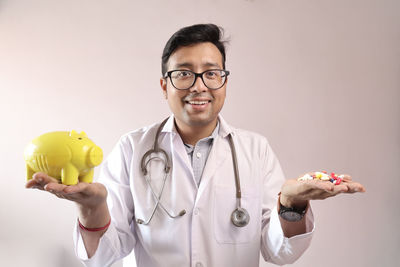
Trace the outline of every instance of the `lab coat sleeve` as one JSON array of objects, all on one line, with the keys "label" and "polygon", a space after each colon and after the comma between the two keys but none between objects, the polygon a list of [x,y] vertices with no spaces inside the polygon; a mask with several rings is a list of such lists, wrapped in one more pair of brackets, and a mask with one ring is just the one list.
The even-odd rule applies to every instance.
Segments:
[{"label": "lab coat sleeve", "polygon": [[290,238],[285,237],[281,226],[277,209],[278,197],[281,187],[285,180],[283,173],[277,158],[267,142],[266,148],[262,155],[264,179],[264,188],[262,214],[262,229],[261,250],[264,260],[279,265],[290,264],[296,261],[304,252],[309,246],[311,241],[314,229],[314,222],[312,210],[309,208],[305,216],[307,232],[303,234],[294,236]]},{"label": "lab coat sleeve", "polygon": [[109,266],[114,262],[124,257],[130,253],[135,245],[136,241],[133,231],[133,226],[132,222],[134,207],[132,196],[129,183],[129,167],[133,152],[133,148],[127,137],[122,137],[118,144],[114,148],[111,153],[103,164],[98,181],[106,186],[108,193],[107,202],[111,217],[111,223],[108,229],[100,240],[98,247],[94,255],[89,259],[81,236],[79,226],[75,225],[74,235],[75,251],[79,259],[87,266]]}]

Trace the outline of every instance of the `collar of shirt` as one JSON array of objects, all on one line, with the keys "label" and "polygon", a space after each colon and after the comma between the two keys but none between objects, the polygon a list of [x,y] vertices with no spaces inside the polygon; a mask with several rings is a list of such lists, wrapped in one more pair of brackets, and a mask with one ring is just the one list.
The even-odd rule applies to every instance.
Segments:
[{"label": "collar of shirt", "polygon": [[211,135],[207,137],[203,138],[196,143],[195,146],[188,144],[184,144],[187,153],[193,170],[193,174],[197,184],[199,186],[204,168],[208,158],[214,140],[217,136],[219,131],[219,122],[217,122],[217,125]]},{"label": "collar of shirt", "polygon": [[[224,138],[226,137],[233,132],[231,128],[226,122],[221,115],[218,115],[218,122],[217,126],[219,127],[218,131],[216,134]],[[161,132],[176,134],[178,134],[178,133],[175,127],[174,119],[174,115],[172,114],[164,126]]]},{"label": "collar of shirt", "polygon": [[[214,130],[211,135],[200,140],[193,146],[188,144],[184,144],[185,149],[189,159],[193,172],[194,177],[198,187],[201,180],[202,174],[214,141],[217,137],[219,135],[223,137],[227,136],[231,131],[230,127],[226,123],[221,116],[218,116],[217,124]],[[172,114],[164,126],[161,132],[170,133],[173,135],[179,135],[176,129],[174,121],[174,117]]]},{"label": "collar of shirt", "polygon": [[211,146],[212,142],[217,136],[219,131],[220,125],[219,121],[218,123],[217,121],[217,125],[211,135],[202,139],[200,139],[195,146],[188,144],[184,143],[186,150],[188,154],[193,152],[194,149],[197,144],[204,143],[205,143],[209,146]]}]

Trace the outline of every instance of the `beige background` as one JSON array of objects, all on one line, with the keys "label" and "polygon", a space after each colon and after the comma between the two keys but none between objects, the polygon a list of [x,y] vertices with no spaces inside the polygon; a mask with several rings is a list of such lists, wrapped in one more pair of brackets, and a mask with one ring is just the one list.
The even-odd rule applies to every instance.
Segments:
[{"label": "beige background", "polygon": [[[84,130],[108,154],[119,137],[128,131],[161,120],[170,113],[159,87],[160,58],[163,47],[170,35],[181,27],[200,22],[213,22],[224,26],[231,42],[227,50],[227,67],[231,72],[223,115],[232,125],[258,132],[268,137],[288,177],[294,177],[308,171],[325,170],[351,174],[368,188],[365,194],[339,196],[333,199],[312,202],[317,227],[311,247],[294,266],[353,267],[400,266],[398,255],[400,248],[399,222],[400,124],[400,1],[379,0],[289,0],[264,1],[260,0],[152,1],[60,0],[0,0],[0,169],[0,266],[15,266],[66,267],[81,266],[74,256],[71,231],[76,218],[74,205],[45,193],[24,189],[25,171],[22,155],[25,145],[33,138],[45,132],[59,130]],[[259,266],[272,266],[263,262]]]}]

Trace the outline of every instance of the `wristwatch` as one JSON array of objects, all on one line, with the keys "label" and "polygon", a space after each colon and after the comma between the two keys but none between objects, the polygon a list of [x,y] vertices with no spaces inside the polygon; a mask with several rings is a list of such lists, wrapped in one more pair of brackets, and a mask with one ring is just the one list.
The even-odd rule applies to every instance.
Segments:
[{"label": "wristwatch", "polygon": [[292,207],[289,208],[284,206],[280,203],[280,208],[279,215],[285,220],[291,222],[296,222],[301,220],[306,212],[306,208],[303,209],[299,209]]}]

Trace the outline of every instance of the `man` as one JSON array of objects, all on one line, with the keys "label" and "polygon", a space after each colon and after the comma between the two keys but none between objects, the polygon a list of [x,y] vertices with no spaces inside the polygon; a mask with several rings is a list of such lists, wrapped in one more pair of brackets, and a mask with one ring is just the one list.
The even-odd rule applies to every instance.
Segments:
[{"label": "man", "polygon": [[225,70],[225,51],[220,29],[213,24],[201,24],[184,28],[175,33],[167,43],[163,53],[161,87],[173,114],[165,121],[124,135],[104,163],[98,183],[79,183],[73,186],[60,185],[57,180],[42,173],[35,174],[33,179],[26,184],[28,188],[40,188],[77,203],[79,214],[75,235],[76,253],[87,266],[107,266],[129,254],[133,248],[138,266],[259,266],[259,253],[261,252],[265,260],[277,264],[292,263],[303,253],[310,243],[313,230],[313,216],[309,204],[310,199],[323,199],[345,192],[351,193],[365,190],[361,184],[352,182],[350,176],[345,175],[343,184],[335,185],[329,182],[289,180],[285,182],[279,163],[265,138],[256,134],[229,126],[219,114],[224,104],[229,72]]}]

